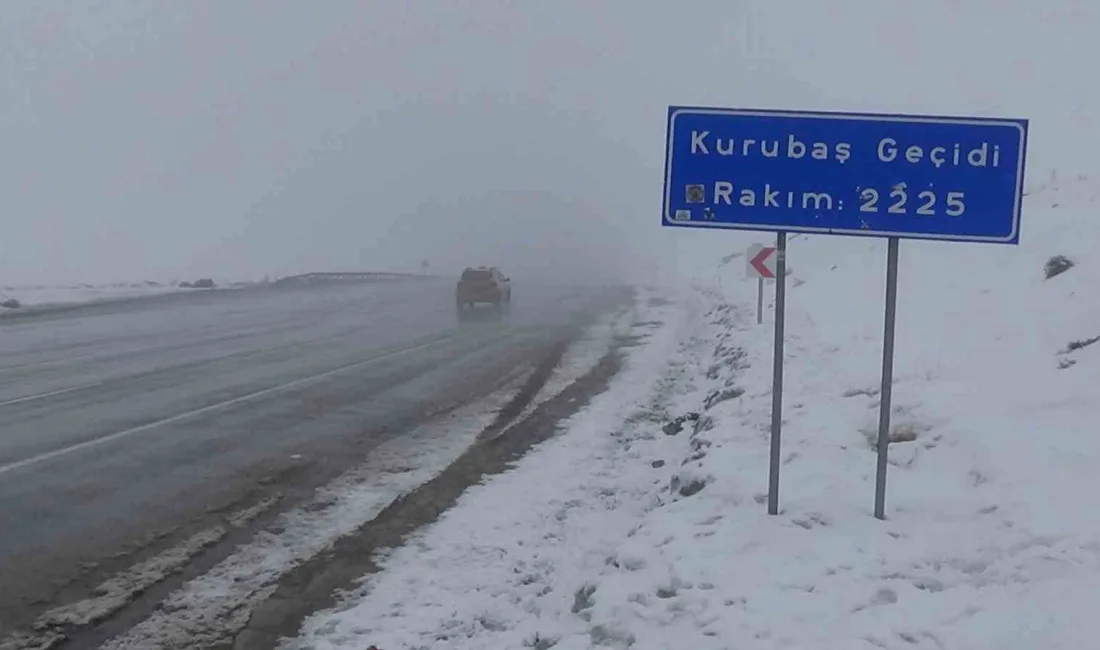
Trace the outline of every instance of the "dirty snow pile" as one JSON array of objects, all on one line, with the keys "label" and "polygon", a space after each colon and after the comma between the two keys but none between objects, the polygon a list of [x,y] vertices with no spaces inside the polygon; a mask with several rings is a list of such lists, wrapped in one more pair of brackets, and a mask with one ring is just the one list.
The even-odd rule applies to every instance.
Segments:
[{"label": "dirty snow pile", "polygon": [[1090,345],[1100,337],[1100,269],[1092,250],[1100,237],[1100,184],[1083,178],[1073,184],[1033,188],[1026,199],[1021,247],[902,242],[894,405],[886,522],[873,518],[877,397],[881,355],[885,242],[865,239],[791,237],[780,515],[767,515],[772,317],[755,324],[755,282],[713,287],[714,269],[667,301],[642,294],[623,371],[611,388],[508,472],[468,491],[454,509],[381,559],[382,572],[367,577],[340,609],[315,615],[289,647],[406,649],[593,648],[1004,649],[1094,648],[1100,604],[1100,435],[1100,344]]}]

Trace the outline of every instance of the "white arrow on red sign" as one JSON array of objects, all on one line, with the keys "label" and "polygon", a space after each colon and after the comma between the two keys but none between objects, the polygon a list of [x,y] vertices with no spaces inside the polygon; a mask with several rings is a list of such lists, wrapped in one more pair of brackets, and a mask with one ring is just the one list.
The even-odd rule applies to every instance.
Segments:
[{"label": "white arrow on red sign", "polygon": [[757,244],[750,247],[746,255],[747,265],[747,273],[750,278],[755,278],[774,279],[776,276],[776,268],[775,247],[769,247]]}]

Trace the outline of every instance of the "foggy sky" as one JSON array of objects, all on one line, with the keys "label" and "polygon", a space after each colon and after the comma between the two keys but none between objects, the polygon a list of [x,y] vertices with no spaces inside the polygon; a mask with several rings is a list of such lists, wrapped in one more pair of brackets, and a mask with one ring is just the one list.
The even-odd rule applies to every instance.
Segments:
[{"label": "foggy sky", "polygon": [[416,270],[423,258],[443,273],[471,264],[499,264],[514,276],[555,275],[633,276],[653,262],[669,266],[738,247],[760,235],[676,232],[659,227],[664,121],[668,104],[1004,115],[1033,119],[1029,176],[1094,170],[1100,142],[1090,55],[1100,11],[1086,2],[844,0],[644,2],[637,0],[526,2],[498,0],[349,1],[81,2],[14,0],[4,4],[0,30],[0,285],[214,277],[247,279],[313,270],[367,269]]}]

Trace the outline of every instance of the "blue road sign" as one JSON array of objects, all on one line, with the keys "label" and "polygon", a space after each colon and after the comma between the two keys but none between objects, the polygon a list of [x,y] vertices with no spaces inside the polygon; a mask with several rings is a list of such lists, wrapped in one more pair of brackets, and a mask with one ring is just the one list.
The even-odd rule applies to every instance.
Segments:
[{"label": "blue road sign", "polygon": [[664,226],[735,229],[1017,244],[1019,238],[1028,120],[671,107],[668,114],[663,219]]}]

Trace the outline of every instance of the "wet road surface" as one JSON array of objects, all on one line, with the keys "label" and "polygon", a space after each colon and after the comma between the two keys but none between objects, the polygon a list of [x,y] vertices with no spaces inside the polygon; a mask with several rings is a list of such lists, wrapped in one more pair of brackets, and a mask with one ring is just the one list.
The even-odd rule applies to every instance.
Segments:
[{"label": "wet road surface", "polygon": [[159,534],[201,525],[203,515],[293,471],[329,477],[388,437],[398,435],[430,415],[490,394],[518,367],[532,363],[605,302],[600,291],[517,287],[514,309],[502,319],[486,314],[458,323],[450,281],[426,280],[323,287],[200,292],[83,308],[0,321],[0,630],[27,623],[31,614],[80,581],[95,582],[97,567],[109,572],[112,559],[142,548]]}]

